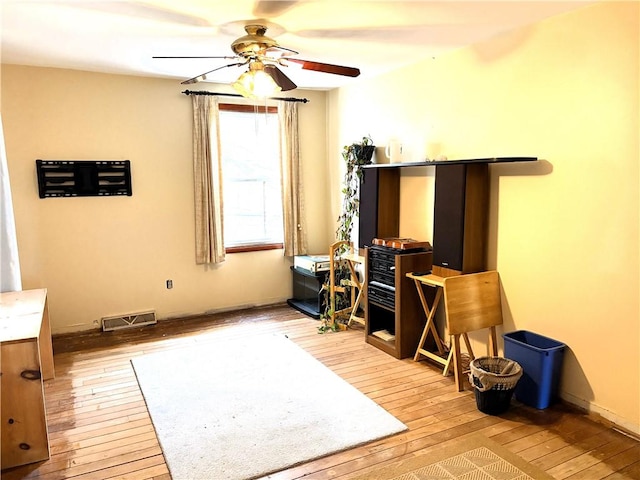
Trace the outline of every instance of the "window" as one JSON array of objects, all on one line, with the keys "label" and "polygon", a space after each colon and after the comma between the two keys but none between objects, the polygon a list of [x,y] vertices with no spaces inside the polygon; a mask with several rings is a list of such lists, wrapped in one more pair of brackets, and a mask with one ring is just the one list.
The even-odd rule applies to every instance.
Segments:
[{"label": "window", "polygon": [[277,107],[266,107],[220,104],[219,109],[220,146],[221,150],[224,205],[224,241],[227,252],[254,250],[270,248],[282,248],[283,236],[282,203],[279,158],[279,127]]}]

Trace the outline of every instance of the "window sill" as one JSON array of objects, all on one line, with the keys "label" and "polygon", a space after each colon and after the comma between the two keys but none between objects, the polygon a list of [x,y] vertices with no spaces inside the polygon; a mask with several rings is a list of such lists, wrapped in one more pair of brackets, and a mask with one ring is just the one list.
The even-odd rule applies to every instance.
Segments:
[{"label": "window sill", "polygon": [[241,253],[259,251],[272,250],[279,249],[283,249],[283,243],[277,243],[275,244],[264,244],[237,246],[229,247],[225,248],[225,252],[229,254],[234,253]]}]

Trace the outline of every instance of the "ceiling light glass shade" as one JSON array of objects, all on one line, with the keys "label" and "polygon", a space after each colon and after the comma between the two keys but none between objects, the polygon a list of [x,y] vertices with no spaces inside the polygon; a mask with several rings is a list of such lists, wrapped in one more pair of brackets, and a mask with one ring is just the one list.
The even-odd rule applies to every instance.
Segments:
[{"label": "ceiling light glass shade", "polygon": [[249,70],[241,75],[231,86],[243,96],[249,98],[263,98],[273,95],[281,90],[281,87],[277,85],[271,76],[264,71],[264,65],[260,62],[255,62],[250,65]]}]

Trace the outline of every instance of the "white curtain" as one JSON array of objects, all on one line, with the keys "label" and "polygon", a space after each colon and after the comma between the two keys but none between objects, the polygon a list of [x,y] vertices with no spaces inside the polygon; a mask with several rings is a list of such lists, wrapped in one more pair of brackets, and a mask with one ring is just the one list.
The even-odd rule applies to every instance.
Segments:
[{"label": "white curtain", "polygon": [[1,115],[0,118],[0,292],[15,291],[21,290],[22,286],[17,241],[11,191],[10,187],[9,176],[4,140]]},{"label": "white curtain", "polygon": [[193,149],[195,208],[196,264],[215,264],[222,263],[225,259],[225,249],[223,239],[223,205],[222,176],[219,135],[219,119],[218,100],[215,96],[197,95],[192,95],[193,117]]},{"label": "white curtain", "polygon": [[282,189],[283,209],[284,237],[284,254],[286,257],[307,254],[307,241],[304,211],[302,180],[302,173],[300,165],[298,129],[298,105],[294,102],[278,101],[278,108],[279,122]]}]

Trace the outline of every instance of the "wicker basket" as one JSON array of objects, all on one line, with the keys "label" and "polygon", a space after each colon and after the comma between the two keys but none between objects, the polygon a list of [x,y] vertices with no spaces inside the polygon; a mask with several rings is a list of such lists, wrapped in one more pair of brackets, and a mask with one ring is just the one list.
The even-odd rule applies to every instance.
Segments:
[{"label": "wicker basket", "polygon": [[523,373],[521,366],[515,361],[501,357],[480,357],[473,360],[470,365],[469,381],[474,387],[477,406],[480,411],[493,415],[502,413],[508,409],[515,388]]}]

